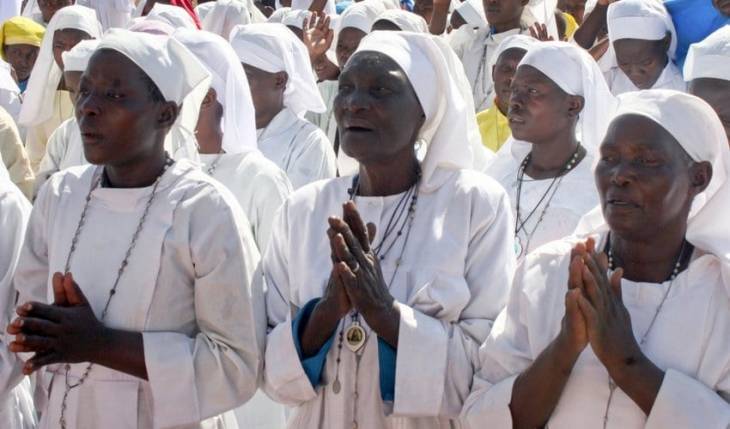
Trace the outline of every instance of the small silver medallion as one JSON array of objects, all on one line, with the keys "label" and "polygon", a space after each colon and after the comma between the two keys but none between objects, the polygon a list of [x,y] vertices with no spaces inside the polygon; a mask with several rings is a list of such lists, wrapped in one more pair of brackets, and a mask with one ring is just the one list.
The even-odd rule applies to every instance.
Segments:
[{"label": "small silver medallion", "polygon": [[356,319],[347,329],[345,335],[346,344],[349,349],[353,352],[357,352],[362,348],[366,341],[366,332]]}]

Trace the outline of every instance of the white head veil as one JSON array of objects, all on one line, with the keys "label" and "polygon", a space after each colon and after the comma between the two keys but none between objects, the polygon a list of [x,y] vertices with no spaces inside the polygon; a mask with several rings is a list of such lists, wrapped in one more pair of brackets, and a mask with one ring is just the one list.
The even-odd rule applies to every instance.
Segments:
[{"label": "white head veil", "polygon": [[317,86],[307,49],[291,30],[282,24],[264,23],[236,27],[231,35],[230,42],[241,63],[249,65],[269,73],[286,72],[288,76],[288,81],[284,96],[284,105],[293,110],[299,117],[308,112],[320,113],[325,111],[326,107]]},{"label": "white head veil", "polygon": [[588,152],[594,155],[605,134],[608,120],[614,111],[616,106],[615,98],[611,93],[600,69],[592,57],[584,50],[573,44],[565,42],[543,42],[531,46],[519,66],[532,66],[544,74],[568,94],[582,96],[584,100],[584,106],[579,118],[577,129],[577,136]]},{"label": "white head veil", "polygon": [[612,46],[616,40],[628,39],[651,40],[655,41],[662,40],[668,31],[671,35],[671,42],[668,54],[670,58],[674,60],[677,44],[677,38],[675,28],[671,17],[663,4],[660,0],[620,0],[609,5],[607,15],[608,35]]},{"label": "white head veil", "polygon": [[51,118],[53,105],[52,101],[62,76],[62,72],[53,58],[53,43],[54,33],[59,30],[72,29],[84,31],[93,38],[101,38],[102,31],[101,26],[97,19],[96,12],[83,6],[73,5],[61,9],[56,12],[47,27],[35,65],[31,73],[18,121],[23,126],[30,127],[40,124]]},{"label": "white head veil", "polygon": [[367,34],[371,32],[372,26],[378,16],[389,9],[383,1],[379,0],[365,0],[361,2],[354,3],[343,12],[340,18],[338,33],[346,28],[355,28],[360,30]]},{"label": "white head veil", "polygon": [[160,90],[165,100],[174,102],[181,106],[180,112],[176,121],[166,139],[166,147],[175,159],[186,158],[198,160],[198,153],[194,134],[199,114],[200,106],[210,86],[210,75],[202,64],[179,42],[173,38],[119,29],[112,29],[104,36],[97,50],[108,49],[121,53],[144,71]]},{"label": "white head veil", "polygon": [[458,5],[455,9],[471,29],[481,29],[487,27],[487,22],[483,6],[483,2],[480,0],[466,0]]},{"label": "white head veil", "polygon": [[198,29],[196,23],[186,10],[180,7],[170,5],[161,3],[155,3],[153,7],[145,18],[149,20],[160,20],[170,25],[175,28],[181,28]]},{"label": "white head veil", "polygon": [[310,16],[311,12],[307,10],[303,9],[289,9],[284,15],[281,23],[286,26],[293,27],[303,30],[304,24],[305,19]]},{"label": "white head veil", "polygon": [[709,36],[702,41],[691,45],[686,58],[684,68],[684,77],[687,82],[699,78],[712,78],[730,81],[730,26],[726,25]]},{"label": "white head veil", "polygon": [[282,23],[289,11],[291,11],[291,8],[287,7],[283,7],[276,9],[272,14],[267,20],[267,22],[272,23]]},{"label": "white head veil", "polygon": [[473,109],[473,100],[469,83],[465,76],[461,62],[445,41],[441,38],[425,34],[405,32],[387,32],[375,31],[362,40],[355,54],[366,51],[383,53],[397,63],[407,76],[413,88],[426,116],[425,122],[419,133],[419,139],[423,139],[427,145],[426,155],[421,165],[422,171],[421,191],[434,192],[443,182],[447,176],[438,173],[444,170],[471,169],[474,163],[473,148],[477,145],[481,147],[481,141]]},{"label": "white head veil", "polygon": [[[291,10],[309,10],[314,0],[291,0]],[[335,0],[327,0],[323,12],[329,16],[334,16],[337,14],[336,9],[336,5]]]},{"label": "white head veil", "polygon": [[200,60],[212,77],[211,86],[216,92],[218,100],[223,107],[223,138],[222,147],[225,152],[231,154],[244,152],[257,148],[257,140],[254,108],[248,83],[245,73],[235,53],[226,40],[215,34],[185,29],[180,29],[172,35]]},{"label": "white head veil", "polygon": [[419,33],[429,33],[428,25],[423,17],[411,12],[399,9],[389,9],[378,15],[373,24],[378,21],[383,20],[390,22],[397,26],[400,30],[405,31]]},{"label": "white head veil", "polygon": [[64,71],[84,72],[88,66],[89,60],[98,47],[100,40],[96,39],[84,40],[79,43],[69,51],[63,53],[62,55],[64,66]]},{"label": "white head veil", "polygon": [[133,3],[129,0],[76,0],[77,5],[85,6],[95,10],[98,18],[104,30],[111,28],[125,28],[131,18],[131,14],[134,9]]},{"label": "white head veil", "polygon": [[[689,215],[686,239],[697,248],[714,255],[722,260],[726,284],[730,285],[730,231],[724,216],[730,212],[730,151],[724,129],[716,113],[706,102],[695,96],[672,90],[646,90],[624,94],[619,97],[619,106],[613,119],[623,115],[639,115],[647,118],[658,124],[672,135],[693,160],[699,162],[707,161],[712,163],[713,171],[711,180],[706,190],[695,198]],[[600,207],[583,217],[575,234],[581,236],[608,230]]]},{"label": "white head veil", "polygon": [[218,3],[218,1],[209,1],[211,2],[202,3],[194,8],[195,12],[198,16],[202,24],[207,15]]},{"label": "white head veil", "polygon": [[212,5],[201,19],[201,23],[202,29],[216,34],[227,39],[235,26],[248,24],[254,22],[265,22],[266,18],[263,15],[253,3],[249,6],[246,2],[239,0],[217,0],[219,1],[206,3],[201,6]]}]

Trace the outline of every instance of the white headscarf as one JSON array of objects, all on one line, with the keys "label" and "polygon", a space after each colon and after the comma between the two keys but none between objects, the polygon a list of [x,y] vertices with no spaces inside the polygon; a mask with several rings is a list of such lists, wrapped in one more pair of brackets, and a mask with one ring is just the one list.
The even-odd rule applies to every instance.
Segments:
[{"label": "white headscarf", "polygon": [[283,7],[276,9],[272,14],[267,20],[267,22],[272,23],[282,23],[289,11],[291,11],[291,8],[287,7]]},{"label": "white headscarf", "polygon": [[197,6],[194,8],[195,12],[198,16],[201,22],[202,23],[209,12],[215,7],[218,2],[216,1],[209,1],[211,2],[202,3]]},{"label": "white headscarf", "polygon": [[578,95],[584,97],[584,107],[580,114],[577,126],[577,136],[583,145],[589,153],[595,154],[606,132],[608,121],[616,107],[616,101],[607,85],[600,69],[592,57],[584,50],[573,44],[565,42],[541,42],[529,48],[527,53],[520,63],[518,68],[524,65],[531,66],[543,73],[565,92],[571,95]]},{"label": "white headscarf", "polygon": [[181,28],[198,29],[196,23],[186,10],[181,7],[160,3],[155,3],[153,7],[145,18],[149,20],[158,20],[166,23],[177,29]]},{"label": "white headscarf", "polygon": [[179,42],[173,38],[119,29],[113,29],[107,32],[99,45],[98,50],[109,49],[120,53],[132,61],[146,73],[159,89],[165,100],[174,102],[182,106],[177,119],[166,139],[166,147],[175,159],[185,158],[198,160],[198,152],[194,134],[199,114],[200,106],[210,86],[210,75],[202,64]]},{"label": "white headscarf", "polygon": [[95,10],[98,18],[104,30],[111,28],[123,28],[127,26],[134,8],[133,2],[129,0],[76,0],[76,4],[88,7]]},{"label": "white headscarf", "polygon": [[209,7],[204,18],[200,17],[202,29],[216,34],[227,39],[235,26],[248,24],[254,22],[266,22],[265,17],[252,2],[250,7],[246,2],[239,0],[217,0],[219,1],[202,4],[205,5],[209,4],[213,7]]},{"label": "white headscarf", "polygon": [[730,26],[726,25],[709,36],[702,41],[691,45],[686,58],[684,66],[684,77],[687,82],[699,78],[712,78],[730,81]]},{"label": "white headscarf", "polygon": [[[672,135],[695,162],[712,162],[713,171],[711,180],[706,190],[694,199],[687,226],[686,239],[697,248],[714,255],[723,261],[725,281],[730,286],[730,232],[725,217],[730,211],[730,151],[724,129],[717,115],[709,105],[701,99],[692,95],[672,90],[646,90],[624,94],[619,97],[619,106],[613,119],[623,115],[639,115],[647,118],[658,124]],[[600,207],[583,217],[576,233],[580,236],[608,230]]]},{"label": "white headscarf", "polygon": [[53,58],[53,43],[54,33],[59,30],[72,29],[84,31],[93,38],[101,38],[102,30],[97,18],[95,11],[83,6],[73,5],[58,10],[48,24],[35,65],[31,73],[18,121],[22,125],[28,127],[40,124],[51,118],[53,105],[52,101],[62,76],[62,72]]},{"label": "white headscarf", "polygon": [[521,34],[515,34],[507,37],[499,44],[494,54],[492,55],[488,69],[491,73],[492,68],[497,62],[500,56],[506,51],[510,49],[521,49],[525,51],[529,51],[534,46],[542,42],[530,36]]},{"label": "white headscarf", "polygon": [[462,64],[453,51],[443,39],[431,35],[406,32],[386,32],[376,31],[364,38],[353,57],[360,52],[368,51],[382,53],[397,63],[407,76],[426,116],[425,122],[419,133],[419,139],[423,139],[427,145],[426,155],[421,165],[422,171],[421,191],[434,192],[443,182],[446,176],[438,174],[437,170],[455,170],[472,168],[474,162],[473,149],[477,146],[481,147],[481,140],[475,118],[470,85],[464,73]]},{"label": "white headscarf", "polygon": [[466,0],[457,6],[455,9],[471,29],[480,29],[485,28],[488,26],[483,6],[483,2],[480,0]]},{"label": "white headscarf", "polygon": [[84,72],[88,66],[89,60],[97,48],[100,42],[97,38],[90,40],[84,40],[79,43],[69,51],[63,53],[62,57],[64,65],[64,71]]},{"label": "white headscarf", "polygon": [[249,65],[269,73],[286,72],[288,76],[287,86],[284,94],[284,105],[294,111],[300,117],[307,112],[322,113],[326,108],[316,84],[307,49],[291,30],[282,24],[264,23],[236,27],[231,35],[230,42],[241,63]]},{"label": "white headscarf", "polygon": [[379,0],[364,0],[364,1],[353,4],[342,13],[339,24],[338,32],[346,28],[355,28],[360,30],[367,34],[371,32],[372,26],[377,17],[389,9],[383,1]]},{"label": "white headscarf", "polygon": [[[314,0],[291,0],[291,10],[309,10]],[[337,14],[335,0],[327,0],[323,12],[329,16],[334,16]]]},{"label": "white headscarf", "polygon": [[231,154],[244,152],[257,148],[257,140],[254,107],[248,82],[244,71],[235,53],[226,40],[216,34],[185,29],[180,29],[174,33],[173,37],[181,43],[200,60],[212,77],[211,86],[216,92],[218,100],[223,107],[223,138],[222,147],[225,152]]},{"label": "white headscarf", "polygon": [[671,17],[663,4],[660,0],[620,0],[609,5],[607,15],[608,35],[612,46],[616,40],[629,39],[650,40],[655,41],[662,40],[668,31],[671,35],[671,42],[668,54],[670,58],[674,60],[677,44],[677,38],[675,28]]},{"label": "white headscarf", "polygon": [[397,9],[389,9],[377,16],[373,23],[373,24],[378,21],[383,20],[390,22],[397,26],[400,30],[405,31],[419,33],[428,33],[429,31],[428,25],[422,16],[408,11]]},{"label": "white headscarf", "polygon": [[134,18],[130,21],[130,25],[126,28],[130,31],[165,36],[170,36],[174,33],[175,29],[173,26],[166,22],[161,20],[148,20],[146,16]]},{"label": "white headscarf", "polygon": [[303,30],[304,24],[305,19],[312,13],[307,10],[303,9],[290,9],[285,13],[281,22],[284,26],[299,28],[297,29]]}]

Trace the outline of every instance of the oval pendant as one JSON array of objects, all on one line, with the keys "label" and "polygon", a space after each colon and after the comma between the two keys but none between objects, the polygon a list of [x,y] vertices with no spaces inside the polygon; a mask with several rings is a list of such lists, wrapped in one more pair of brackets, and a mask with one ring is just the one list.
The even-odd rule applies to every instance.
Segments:
[{"label": "oval pendant", "polygon": [[340,382],[338,378],[336,378],[333,383],[332,389],[335,394],[339,394],[339,393],[341,390],[341,386]]},{"label": "oval pendant", "polygon": [[350,325],[346,331],[345,335],[346,345],[352,352],[356,352],[362,348],[365,343],[366,339],[366,335],[365,331],[359,323],[360,322],[355,321]]},{"label": "oval pendant", "polygon": [[514,247],[515,255],[519,258],[521,255],[522,257],[523,249],[520,238],[517,235],[515,238]]}]

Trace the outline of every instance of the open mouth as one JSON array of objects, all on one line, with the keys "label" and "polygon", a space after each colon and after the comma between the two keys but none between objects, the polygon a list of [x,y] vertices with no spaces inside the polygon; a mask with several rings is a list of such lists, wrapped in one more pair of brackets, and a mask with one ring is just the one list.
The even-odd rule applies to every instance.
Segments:
[{"label": "open mouth", "polygon": [[628,201],[620,199],[607,199],[607,204],[615,207],[624,208],[634,208],[638,207],[637,205]]}]

